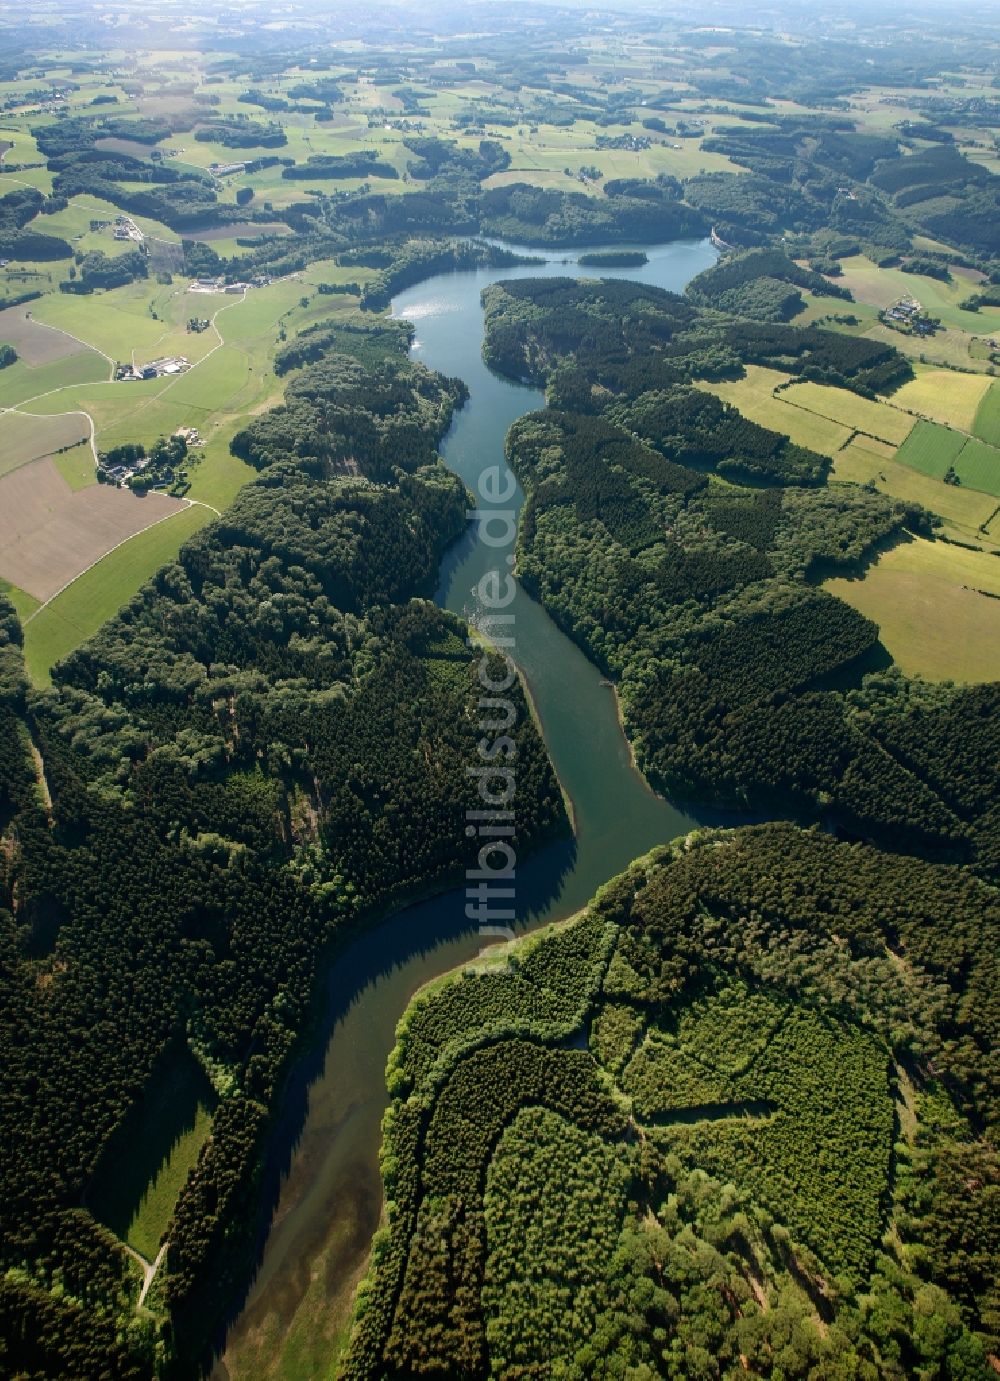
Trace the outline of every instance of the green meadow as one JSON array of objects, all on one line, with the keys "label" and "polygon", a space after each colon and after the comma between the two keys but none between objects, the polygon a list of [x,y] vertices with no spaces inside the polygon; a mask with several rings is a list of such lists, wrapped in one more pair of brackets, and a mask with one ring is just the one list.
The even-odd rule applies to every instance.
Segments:
[{"label": "green meadow", "polygon": [[970,438],[961,451],[955,463],[955,472],[961,484],[1000,498],[1000,450],[976,438]]},{"label": "green meadow", "polygon": [[97,483],[96,469],[92,452],[88,442],[53,456],[53,462],[57,470],[72,490],[77,491]]},{"label": "green meadow", "polygon": [[0,373],[0,407],[13,407],[30,400],[40,398],[62,389],[107,380],[109,372],[108,362],[101,355],[91,351],[84,351],[35,366],[29,366],[20,360]]},{"label": "green meadow", "polygon": [[[932,315],[940,318],[943,324],[976,335],[991,334],[1000,329],[1000,308],[985,308],[975,312],[961,309],[958,304],[970,295],[972,286],[967,279],[956,278],[949,282],[904,272],[897,268],[881,268],[861,254],[842,260],[843,276],[836,281],[852,290],[859,301],[869,302],[879,307],[887,307],[903,296],[913,296]],[[903,118],[902,113],[896,113],[895,120]]]},{"label": "green meadow", "polygon": [[87,1205],[96,1217],[150,1262],[155,1259],[178,1195],[211,1130],[216,1095],[191,1054],[183,1047],[172,1050],[154,1074],[149,1087],[107,1146],[87,1193]]},{"label": "green meadow", "polygon": [[916,423],[909,435],[896,452],[896,460],[936,479],[942,479],[963,448],[966,440],[963,436],[940,424],[921,420]]},{"label": "green meadow", "polygon": [[1000,446],[1000,381],[995,381],[980,403],[975,416],[972,430],[977,437],[993,445]]},{"label": "green meadow", "polygon": [[0,590],[12,603],[22,623],[39,607],[40,601],[3,578],[0,578]]}]

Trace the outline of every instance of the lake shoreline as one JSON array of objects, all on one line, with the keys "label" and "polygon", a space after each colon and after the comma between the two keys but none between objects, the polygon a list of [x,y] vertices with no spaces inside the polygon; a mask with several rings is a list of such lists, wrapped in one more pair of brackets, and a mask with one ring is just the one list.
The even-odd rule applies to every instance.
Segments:
[{"label": "lake shoreline", "polygon": [[[303,1052],[289,1081],[293,1106],[283,1116],[299,1122],[293,1146],[280,1170],[274,1209],[251,1285],[214,1370],[216,1380],[283,1376],[304,1347],[332,1346],[330,1298],[344,1299],[344,1282],[362,1277],[384,1206],[378,1163],[382,1115],[388,1101],[384,1075],[398,1023],[416,992],[434,978],[467,964],[483,947],[478,933],[464,917],[464,893],[452,890],[364,929],[342,947],[321,990],[329,1033],[325,1049]],[[519,584],[511,611],[516,617],[514,657],[532,716],[540,729],[572,822],[572,836],[549,840],[518,868],[518,934],[574,916],[606,881],[647,851],[697,828],[703,821],[656,794],[636,768],[614,687],[610,698],[603,674]],[[479,474],[492,465],[508,470],[503,447],[512,421],[545,403],[539,391],[492,375],[482,360],[482,288],[492,281],[525,276],[573,276],[577,253],[563,251],[537,265],[452,272],[429,279],[393,299],[392,315],[409,317],[416,327],[411,354],[427,366],[463,379],[471,391],[439,448],[444,463],[475,493]],[[467,531],[442,557],[436,603],[475,623],[475,592],[483,574],[496,566],[497,553]],[[649,247],[649,262],[633,274],[678,291],[716,256],[706,239]],[[518,519],[524,495],[514,475],[510,513]]]}]

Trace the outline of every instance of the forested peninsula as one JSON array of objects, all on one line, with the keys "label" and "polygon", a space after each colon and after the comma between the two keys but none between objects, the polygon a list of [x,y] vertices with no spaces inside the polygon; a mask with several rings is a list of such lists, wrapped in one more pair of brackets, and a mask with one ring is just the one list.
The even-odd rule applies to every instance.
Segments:
[{"label": "forested peninsula", "polygon": [[900,858],[786,825],[703,834],[656,852],[604,887],[582,917],[506,948],[487,971],[465,972],[413,1002],[401,1026],[388,1074],[392,1096],[383,1159],[389,1215],[359,1297],[346,1377],[547,1375],[847,1375],[873,1381],[925,1373],[983,1377],[998,1318],[994,1226],[981,1211],[1000,1180],[995,1147],[973,1129],[997,1124],[996,1083],[980,1077],[998,1033],[989,993],[995,981],[998,893],[961,870]]}]

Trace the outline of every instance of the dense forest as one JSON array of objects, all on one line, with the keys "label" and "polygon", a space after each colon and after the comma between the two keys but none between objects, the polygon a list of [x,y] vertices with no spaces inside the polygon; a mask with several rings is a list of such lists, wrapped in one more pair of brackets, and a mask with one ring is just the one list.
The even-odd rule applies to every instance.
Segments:
[{"label": "dense forest", "polygon": [[[20,663],[20,629],[7,603],[0,605],[2,904],[4,1066],[0,1092],[4,1218],[2,1303],[5,1370],[15,1375],[139,1377],[156,1366],[188,1377],[203,1341],[247,1269],[260,1158],[289,1059],[308,1025],[315,976],[324,952],[361,922],[461,876],[477,846],[465,837],[465,811],[477,797],[466,767],[476,754],[479,687],[463,624],[425,600],[445,546],[464,529],[468,495],[433,454],[461,389],[405,361],[406,334],[387,325],[368,332],[349,324],[276,421],[257,419],[263,437],[292,409],[336,407],[336,455],[256,448],[259,478],[91,640],[54,669],[52,691],[29,693]],[[139,1283],[123,1246],[85,1208],[104,1150],[135,1104],[153,1095],[163,1062],[179,1046],[194,1054],[219,1096],[210,1138],[175,1207],[160,1290],[165,1315],[133,1314]],[[559,789],[520,691],[516,687],[520,852],[566,825]],[[380,439],[373,414],[390,430]]]},{"label": "dense forest", "polygon": [[986,1378],[1000,1323],[995,1264],[1000,1237],[995,1061],[998,893],[959,870],[917,862],[781,825],[695,836],[684,846],[658,850],[602,890],[583,918],[512,947],[487,971],[466,971],[412,1004],[398,1030],[383,1156],[389,1215],[358,1298],[346,1377],[378,1378],[419,1374],[710,1377],[723,1375]]},{"label": "dense forest", "polygon": [[735,245],[763,244],[778,229],[829,241],[848,236],[878,259],[882,254],[907,250],[919,233],[989,259],[997,253],[995,225],[1000,198],[1000,177],[961,153],[946,141],[901,155],[903,139],[912,147],[914,139],[933,140],[935,131],[904,125],[901,135],[858,133],[849,114],[802,117],[769,111],[752,127],[720,128],[702,144],[706,150],[726,155],[745,172],[702,174],[685,183],[685,200],[712,215],[718,235]]},{"label": "dense forest", "polygon": [[460,380],[443,378],[406,358],[413,332],[408,324],[387,320],[374,322],[342,317],[307,330],[277,350],[274,371],[280,376],[308,365],[286,388],[284,404],[250,421],[232,440],[231,451],[261,470],[281,462],[319,478],[346,472],[388,481],[398,469],[411,471],[434,460],[436,444],[449,425],[454,407],[462,403],[468,392]]},{"label": "dense forest", "polygon": [[[511,427],[505,452],[523,488],[516,576],[613,685],[635,764],[655,791],[775,824],[692,833],[636,862],[578,914],[425,989],[403,1015],[390,1063],[381,1162],[386,1208],[348,1330],[335,1315],[356,1279],[319,1256],[294,1261],[329,1306],[318,1331],[346,1340],[336,1363],[289,1362],[308,1327],[284,1299],[263,1330],[286,1331],[283,1374],[384,1378],[801,1378],[811,1381],[987,1381],[999,1368],[1000,683],[965,686],[911,679],[892,667],[875,623],[821,588],[939,526],[918,504],[831,480],[831,458],[751,420],[704,388],[760,366],[872,400],[928,377],[881,330],[858,282],[873,265],[902,268],[907,289],[981,316],[965,357],[945,320],[933,359],[995,373],[990,307],[1000,300],[997,51],[987,15],[948,35],[897,8],[872,28],[800,5],[789,33],[738,29],[737,6],[683,20],[549,6],[480,32],[464,6],[388,15],[235,9],[176,18],[148,8],[71,16],[59,0],[43,13],[4,17],[0,242],[5,307],[51,295],[79,346],[91,306],[158,350],[183,276],[254,285],[215,365],[242,357],[269,401],[240,418],[177,401],[200,377],[167,382],[131,433],[105,407],[109,389],[144,400],[144,385],[81,384],[94,361],[52,354],[42,397],[95,394],[94,458],[152,456],[135,488],[173,478],[187,442],[137,440],[149,417],[194,419],[251,469],[251,479],[114,617],[52,669],[48,689],[28,684],[19,619],[0,585],[0,1375],[18,1381],[187,1381],[201,1373],[251,1273],[265,1226],[264,1162],[286,1130],[288,1075],[320,1024],[321,977],[377,919],[461,881],[480,848],[466,826],[485,705],[477,664],[504,665],[429,595],[475,501],[437,453],[468,388],[410,358],[415,329],[384,314],[394,295],[436,273],[539,264],[534,249],[575,249],[588,273],[642,268],[648,246],[710,237],[720,256],[678,295],[631,281],[511,280],[485,290],[485,363],[508,379],[545,388],[546,406]],[[108,1200],[124,1181],[153,1196],[148,1124],[187,1078],[202,1091],[208,1129],[174,1184],[143,1257]],[[518,761],[517,856],[569,832],[567,808],[523,687],[513,683],[509,751]],[[0,348],[5,388],[21,399],[39,314]],[[141,217],[142,246],[116,232],[110,216]],[[264,290],[289,308],[254,328]]]},{"label": "dense forest", "polygon": [[760,249],[729,256],[692,280],[685,291],[692,299],[741,316],[764,320],[788,320],[802,310],[804,304],[800,290],[806,290],[820,296],[832,296],[851,301],[851,294],[819,273],[799,266],[780,249]]},{"label": "dense forest", "polygon": [[[801,378],[837,385],[869,397],[889,391],[913,377],[912,365],[891,345],[879,340],[775,322],[742,320],[697,304],[700,288],[685,297],[657,288],[613,279],[598,283],[577,282],[564,278],[542,278],[494,284],[484,291],[485,327],[484,359],[499,372],[547,386],[550,402],[575,398],[580,409],[599,412],[605,392],[630,398],[698,379],[737,378],[750,363],[787,369]],[[725,270],[725,264],[693,280],[694,286]]]},{"label": "dense forest", "polygon": [[[754,424],[685,381],[751,359],[868,391],[876,381],[905,376],[908,367],[889,346],[817,330],[707,318],[684,299],[642,285],[541,279],[494,285],[486,290],[486,358],[506,372],[547,382],[551,407],[521,419],[508,435],[507,454],[529,495],[519,533],[518,571],[525,584],[619,686],[625,725],[640,765],[655,785],[683,798],[698,794],[733,804],[756,803],[818,815],[888,846],[967,863],[996,876],[996,809],[987,786],[999,747],[998,687],[936,688],[886,671],[877,626],[817,586],[832,569],[857,569],[886,542],[933,529],[923,510],[853,487],[826,487],[827,461]],[[930,734],[940,749],[922,748]]]}]

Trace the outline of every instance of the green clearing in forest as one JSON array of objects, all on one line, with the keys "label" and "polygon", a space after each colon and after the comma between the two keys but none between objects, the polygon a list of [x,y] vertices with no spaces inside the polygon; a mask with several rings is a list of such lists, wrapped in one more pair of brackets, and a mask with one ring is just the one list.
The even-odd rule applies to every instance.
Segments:
[{"label": "green clearing in forest", "polygon": [[105,1150],[87,1195],[87,1204],[96,1217],[149,1261],[154,1259],[173,1212],[175,1201],[210,1132],[216,1096],[193,1056],[184,1048],[178,1048],[155,1073],[144,1097],[140,1098]]}]

